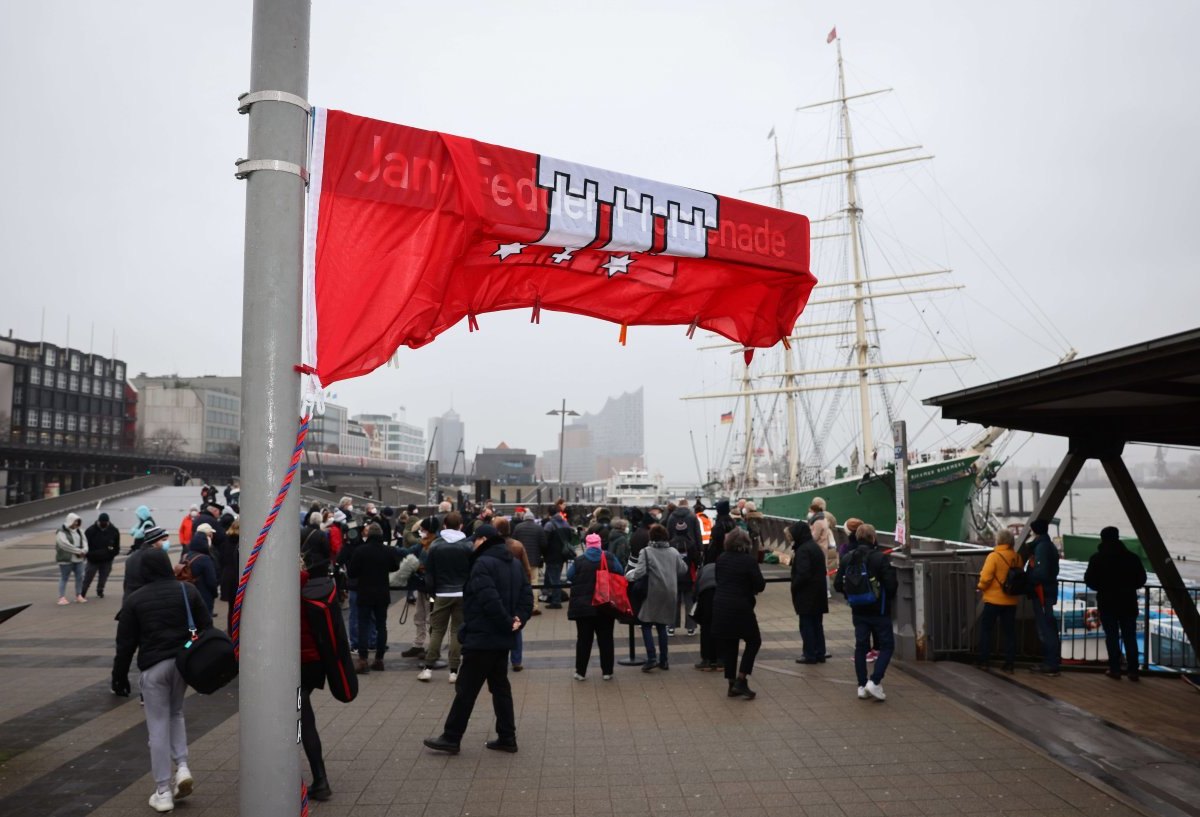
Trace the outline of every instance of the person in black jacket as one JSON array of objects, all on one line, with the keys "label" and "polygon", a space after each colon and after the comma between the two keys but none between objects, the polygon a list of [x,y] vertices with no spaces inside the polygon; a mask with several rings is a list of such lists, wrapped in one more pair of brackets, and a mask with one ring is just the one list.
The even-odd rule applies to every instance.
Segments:
[{"label": "person in black jacket", "polygon": [[731,506],[728,498],[716,501],[715,507],[717,514],[712,527],[709,543],[705,556],[705,563],[715,562],[724,551],[724,541],[727,534],[737,527],[730,513]]},{"label": "person in black jacket", "polygon": [[605,553],[602,548],[602,540],[598,532],[586,535],[584,554],[578,556],[568,568],[567,579],[571,588],[568,606],[568,619],[575,622],[577,632],[576,649],[575,680],[581,681],[585,679],[590,658],[593,640],[597,641],[603,680],[612,680],[615,663],[614,629],[616,618],[610,611],[592,605],[602,554],[608,572],[623,575],[625,569],[615,554]]},{"label": "person in black jacket", "polygon": [[[887,554],[877,547],[875,527],[864,523],[856,531],[857,548],[842,557],[834,583],[834,590],[847,593],[847,575],[858,576],[865,566],[867,578],[876,591],[877,601],[865,604],[851,604],[852,618],[855,629],[855,652],[854,661],[858,684],[857,698],[864,699],[872,697],[879,701],[887,699],[881,684],[894,650],[894,636],[891,616],[898,584],[895,570]],[[867,654],[873,637],[879,653],[869,678],[867,672]]]},{"label": "person in black jacket", "polygon": [[685,535],[690,538],[696,551],[702,554],[703,542],[699,521],[685,499],[680,499],[675,508],[667,517],[667,521],[663,523],[673,540],[676,536],[678,523],[683,522],[686,526]]},{"label": "person in black jacket", "polygon": [[531,585],[520,562],[514,559],[505,539],[492,525],[481,525],[475,529],[470,575],[464,591],[464,622],[459,633],[463,654],[454,700],[440,737],[424,739],[423,744],[433,750],[457,754],[477,697],[486,681],[492,695],[498,739],[485,742],[488,749],[513,753],[517,751],[515,716],[511,689],[507,673],[509,653],[515,641],[514,634],[529,621],[533,605]]},{"label": "person in black jacket", "polygon": [[[176,581],[169,557],[161,548],[151,547],[148,540],[140,551],[144,553],[139,562],[143,586],[125,599],[120,613],[112,675],[112,692],[127,697],[131,690],[128,674],[135,650],[141,675],[139,681],[147,724],[152,770],[156,788],[149,801],[151,807],[160,812],[172,811],[175,800],[189,796],[195,783],[188,767],[188,750],[183,706],[186,684],[176,668],[176,656],[189,636],[187,604],[190,608],[197,630],[202,631],[212,625],[212,620],[197,589],[188,583]],[[178,767],[172,777],[172,762]]]},{"label": "person in black jacket", "polygon": [[809,525],[804,522],[796,522],[787,529],[793,543],[793,556],[791,568],[791,592],[793,607],[798,616],[803,646],[803,657],[795,661],[802,664],[812,664],[825,663],[826,651],[823,617],[828,611],[828,601],[826,590],[825,554],[813,538]]},{"label": "person in black jacket", "polygon": [[391,544],[393,538],[392,531],[392,525],[390,516],[385,516],[381,514],[373,502],[366,502],[364,509],[364,513],[363,526],[373,523],[379,525],[381,529],[383,542],[387,545]]},{"label": "person in black jacket", "polygon": [[[231,622],[240,570],[239,548],[240,544],[240,520],[233,519],[226,530],[224,541],[219,545],[213,545],[217,548],[218,578],[220,597],[227,602],[228,611],[226,621]],[[231,632],[232,624],[227,624]]]},{"label": "person in black jacket", "polygon": [[[762,642],[755,611],[756,595],[765,589],[765,581],[757,562],[749,535],[745,531],[736,530],[725,536],[725,553],[720,556],[715,565],[716,590],[713,599],[713,635],[718,647],[718,652],[723,658],[729,697],[741,697],[752,700],[757,694],[748,687],[748,676],[752,673],[755,658]],[[738,663],[739,641],[745,641],[740,668]]]},{"label": "person in black jacket", "polygon": [[383,657],[387,649],[387,611],[390,604],[389,574],[399,569],[399,560],[395,549],[385,544],[381,527],[375,523],[367,524],[365,542],[356,548],[349,565],[349,576],[357,582],[357,601],[359,621],[364,632],[368,632],[372,622],[376,633],[375,661],[368,667],[367,663],[368,647],[365,639],[360,639],[355,667],[356,672],[365,674],[371,670],[381,671],[385,669]]},{"label": "person in black jacket", "polygon": [[119,530],[111,524],[107,513],[100,513],[95,523],[88,527],[85,533],[88,549],[87,560],[81,594],[85,599],[95,575],[99,573],[96,596],[100,599],[104,599],[104,589],[114,561],[120,550],[120,537]]},{"label": "person in black jacket", "polygon": [[170,545],[168,532],[160,527],[152,527],[146,530],[141,540],[141,546],[130,554],[125,563],[125,573],[123,581],[123,594],[122,603],[145,584],[141,563],[147,553],[153,550],[167,551]]},{"label": "person in black jacket", "polygon": [[1120,541],[1118,528],[1110,526],[1102,529],[1097,551],[1089,560],[1084,579],[1086,585],[1097,591],[1097,605],[1100,619],[1105,635],[1109,666],[1106,675],[1115,680],[1121,680],[1121,646],[1124,641],[1126,673],[1130,681],[1139,681],[1139,656],[1137,642],[1136,621],[1139,611],[1137,590],[1146,585],[1147,575],[1141,560]]}]

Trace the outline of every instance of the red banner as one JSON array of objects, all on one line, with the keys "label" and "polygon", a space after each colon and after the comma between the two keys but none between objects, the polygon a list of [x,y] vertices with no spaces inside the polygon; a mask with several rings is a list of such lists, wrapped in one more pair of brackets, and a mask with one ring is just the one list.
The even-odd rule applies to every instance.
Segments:
[{"label": "red banner", "polygon": [[418,348],[466,317],[521,307],[571,312],[627,325],[696,325],[750,347],[770,347],[791,333],[816,281],[809,271],[809,221],[803,216],[729,198],[458,137],[319,109],[315,113],[307,240],[305,361],[325,384],[367,373],[386,362],[400,345]]}]

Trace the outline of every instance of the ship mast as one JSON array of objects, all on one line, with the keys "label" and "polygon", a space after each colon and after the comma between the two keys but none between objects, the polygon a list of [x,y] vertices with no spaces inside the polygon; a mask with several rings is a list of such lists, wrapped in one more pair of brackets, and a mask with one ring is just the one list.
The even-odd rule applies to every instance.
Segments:
[{"label": "ship mast", "polygon": [[746,447],[745,451],[743,475],[743,491],[753,487],[754,461],[752,405],[753,398],[750,386],[750,367],[748,362],[743,372],[742,392],[744,396],[744,428]]},{"label": "ship mast", "polygon": [[[799,489],[799,448],[796,406],[795,375],[788,374],[784,382],[790,390],[786,394],[787,447],[788,451],[788,490],[795,490]],[[772,129],[772,137],[774,145],[775,173],[775,206],[780,210],[784,209],[781,168],[777,133]],[[793,347],[789,343],[785,345],[784,355],[786,370],[790,372],[796,370]]]},{"label": "ship mast", "polygon": [[[847,280],[827,280],[817,284],[817,288],[853,287],[853,293],[808,301],[807,308],[852,302],[855,328],[813,332],[807,330],[819,327],[843,327],[844,321],[802,322],[787,342],[854,335],[852,365],[799,369],[794,366],[794,349],[785,350],[786,370],[752,375],[746,366],[739,391],[686,395],[682,400],[746,398],[746,479],[752,471],[754,450],[751,440],[750,396],[783,394],[787,396],[789,458],[789,479],[794,490],[799,487],[800,477],[796,394],[803,392],[848,389],[859,390],[861,439],[851,452],[851,469],[862,474],[876,462],[870,393],[872,371],[958,362],[974,359],[967,356],[901,361],[871,361],[865,301],[960,289],[961,285],[918,287],[894,287],[872,292],[866,286],[871,283],[895,282],[951,273],[950,269],[923,270],[873,278],[867,276],[862,251],[862,215],[856,178],[861,173],[932,159],[931,155],[890,158],[895,155],[923,149],[921,144],[855,154],[848,102],[892,91],[888,88],[847,94],[841,40],[837,37],[838,97],[798,107],[799,112],[835,104],[840,105],[841,125],[846,135],[844,156],[781,167],[777,139],[775,143],[775,173],[772,183],[743,189],[743,193],[772,189],[776,206],[783,208],[783,186],[808,183],[843,175],[846,181],[847,205],[843,211],[849,218],[848,232],[811,236],[812,241],[848,236],[851,243],[853,277]],[[857,381],[800,385],[805,376],[857,372]],[[830,166],[838,167],[797,178],[783,178],[783,172]],[[780,387],[751,387],[753,379],[784,378]],[[702,347],[706,349],[730,348],[732,353],[749,351],[736,343]],[[877,379],[873,385],[885,387],[902,381]],[[812,223],[833,221],[839,217],[831,214]],[[814,444],[819,449],[818,434],[813,430]]]},{"label": "ship mast", "polygon": [[855,348],[858,366],[862,453],[860,464],[864,472],[874,463],[874,448],[868,362],[869,345],[867,340],[863,290],[865,280],[863,274],[860,251],[860,226],[861,210],[858,206],[854,147],[846,91],[843,61],[839,36],[836,41],[837,50],[838,82],[842,123],[845,133],[847,170],[845,174],[847,189],[847,212],[850,223],[850,236],[853,264],[854,307],[856,342]]}]

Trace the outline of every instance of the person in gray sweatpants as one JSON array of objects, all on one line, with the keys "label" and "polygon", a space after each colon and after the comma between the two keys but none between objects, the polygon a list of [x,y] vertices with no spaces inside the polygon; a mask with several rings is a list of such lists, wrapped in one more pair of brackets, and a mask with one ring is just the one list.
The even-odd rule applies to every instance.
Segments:
[{"label": "person in gray sweatpants", "polygon": [[173,810],[175,801],[188,796],[193,790],[194,780],[188,766],[188,749],[183,707],[186,685],[176,666],[176,655],[189,636],[187,609],[189,605],[198,632],[212,626],[212,619],[195,586],[175,579],[172,565],[165,551],[158,547],[147,550],[138,565],[144,584],[125,598],[120,612],[112,677],[112,692],[127,697],[131,690],[128,673],[136,650],[149,742],[151,766],[156,788],[149,800],[150,807],[161,813]]}]

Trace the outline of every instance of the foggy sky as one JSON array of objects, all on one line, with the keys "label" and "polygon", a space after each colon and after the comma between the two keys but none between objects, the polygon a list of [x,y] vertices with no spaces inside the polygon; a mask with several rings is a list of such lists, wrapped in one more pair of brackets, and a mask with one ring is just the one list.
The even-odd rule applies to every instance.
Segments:
[{"label": "foggy sky", "polygon": [[[868,220],[877,206],[901,205],[882,225],[914,249],[903,262],[948,264],[967,291],[937,300],[939,319],[953,323],[954,350],[970,342],[980,362],[958,373],[926,371],[912,387],[904,412],[911,426],[925,423],[920,398],[1053,364],[1067,341],[1085,355],[1196,327],[1199,158],[1196,151],[1199,6],[1188,2],[843,3],[823,2],[534,3],[484,4],[360,2],[313,3],[310,98],[313,103],[766,203],[769,197],[737,191],[772,180],[771,127],[778,128],[785,163],[830,158],[826,117],[794,113],[795,107],[834,96],[835,50],[824,38],[835,23],[843,40],[850,91],[892,87],[895,93],[863,105],[860,148],[920,144],[937,158],[932,168],[898,172],[863,190]],[[0,330],[36,340],[44,311],[46,340],[88,348],[125,359],[131,373],[234,374],[239,369],[244,189],[233,177],[233,160],[246,155],[246,119],[236,114],[236,96],[249,88],[250,2],[93,2],[0,4],[0,101],[7,109],[0,147],[7,160],[0,218],[5,305]],[[558,420],[544,414],[566,397],[569,408],[595,412],[608,397],[645,385],[648,466],[676,482],[695,479],[691,438],[703,465],[718,447],[716,420],[728,403],[680,403],[680,395],[725,387],[726,362],[699,354],[680,328],[630,328],[627,348],[617,345],[618,326],[547,311],[536,326],[521,312],[479,316],[480,334],[460,325],[423,350],[403,352],[400,367],[332,386],[352,412],[405,412],[416,425],[454,405],[466,424],[468,453],[503,442],[537,452],[554,447]],[[1022,448],[1019,461],[1049,463],[1062,448],[1051,440]],[[364,294],[347,293],[347,307],[388,309]],[[788,205],[815,217],[817,204],[790,196]],[[923,185],[937,196],[918,208],[913,193]],[[973,226],[976,255],[957,238]],[[885,358],[923,352],[906,346]]]}]

